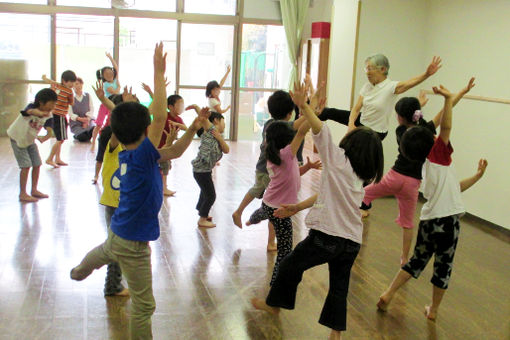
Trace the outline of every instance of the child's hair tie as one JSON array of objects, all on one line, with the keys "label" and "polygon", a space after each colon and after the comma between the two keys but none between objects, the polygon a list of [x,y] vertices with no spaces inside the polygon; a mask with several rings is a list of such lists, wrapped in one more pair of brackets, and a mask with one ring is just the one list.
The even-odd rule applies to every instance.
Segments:
[{"label": "child's hair tie", "polygon": [[413,115],[412,119],[415,123],[419,121],[422,117],[423,119],[423,115],[421,111],[422,110],[416,110]]}]

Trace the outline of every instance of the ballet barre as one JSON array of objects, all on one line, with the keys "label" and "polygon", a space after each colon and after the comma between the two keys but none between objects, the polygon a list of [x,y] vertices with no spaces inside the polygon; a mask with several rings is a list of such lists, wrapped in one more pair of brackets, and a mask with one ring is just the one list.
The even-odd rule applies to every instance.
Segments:
[{"label": "ballet barre", "polygon": [[[489,97],[480,96],[472,95],[466,95],[462,97],[464,98],[462,99],[468,99],[481,101],[498,103],[505,104],[510,104],[510,99],[493,98]],[[428,94],[436,94],[431,90],[421,90]]]}]

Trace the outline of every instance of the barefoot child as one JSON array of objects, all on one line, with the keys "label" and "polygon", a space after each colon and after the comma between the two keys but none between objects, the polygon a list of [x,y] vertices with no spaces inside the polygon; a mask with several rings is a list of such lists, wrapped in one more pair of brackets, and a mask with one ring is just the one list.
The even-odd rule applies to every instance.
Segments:
[{"label": "barefoot child", "polygon": [[[402,227],[403,235],[402,251],[400,258],[400,266],[404,265],[408,260],[409,253],[413,236],[414,218],[418,197],[418,193],[422,177],[422,167],[428,153],[428,151],[421,156],[415,154],[404,157],[399,146],[399,154],[393,167],[383,178],[380,183],[373,183],[365,188],[365,196],[362,203],[361,212],[363,217],[367,217],[372,201],[380,197],[394,195],[397,199],[399,207],[399,214],[395,222]],[[434,141],[432,135],[436,133],[436,129],[439,125],[442,114],[442,110],[431,120],[426,123],[421,112],[422,105],[416,97],[404,97],[399,100],[395,107],[399,124],[396,130],[397,144],[400,145],[400,141],[404,132],[411,127],[419,126],[431,131],[430,135],[424,134],[426,138],[421,140],[425,148],[429,151]],[[471,78],[467,86],[458,93],[453,100],[453,107],[474,85],[474,78]],[[428,100],[423,96],[420,100],[424,103]],[[420,147],[416,149],[421,154]]]},{"label": "barefoot child", "polygon": [[[11,145],[20,170],[20,189],[19,200],[22,202],[35,202],[40,198],[47,198],[48,195],[41,193],[37,188],[41,164],[41,160],[37,146],[34,142],[38,133],[44,124],[46,120],[50,119],[51,113],[55,106],[57,101],[57,95],[52,89],[42,89],[36,94],[34,102],[28,105],[8,128],[7,133],[11,140]],[[32,168],[32,187],[30,196],[27,192],[26,189],[30,168]]]},{"label": "barefoot child", "polygon": [[208,120],[203,122],[203,126],[204,131],[200,137],[200,144],[197,156],[192,162],[193,170],[193,175],[200,188],[200,196],[196,208],[199,214],[198,227],[213,228],[217,226],[212,222],[212,218],[208,215],[210,210],[216,199],[216,195],[214,185],[212,178],[212,170],[216,164],[222,157],[223,153],[229,153],[229,147],[221,135],[225,128],[225,124],[224,117],[220,114],[216,112],[212,112]]},{"label": "barefoot child", "polygon": [[294,309],[297,287],[306,269],[328,262],[330,274],[329,291],[318,323],[331,328],[330,339],[340,339],[342,331],[346,329],[347,295],[351,268],[360,248],[363,228],[359,208],[364,193],[363,182],[379,181],[383,173],[383,155],[381,142],[376,132],[366,127],[359,127],[347,133],[338,146],[334,143],[327,125],[322,123],[306,102],[305,88],[296,83],[293,99],[300,108],[312,128],[313,138],[323,164],[320,185],[318,194],[295,205],[284,205],[283,214],[281,209],[274,214],[279,217],[289,216],[303,209],[312,207],[305,220],[307,225],[311,229],[307,238],[298,244],[294,250],[282,260],[275,280],[265,301],[254,297],[251,302],[255,308],[277,315],[281,308]]},{"label": "barefoot child", "polygon": [[282,204],[292,204],[296,203],[301,181],[300,176],[304,174],[310,167],[310,166],[300,168],[297,161],[296,154],[309,128],[309,125],[303,124],[296,135],[287,122],[280,121],[276,121],[268,126],[266,133],[266,145],[265,150],[267,161],[267,168],[270,175],[270,181],[262,200],[262,206],[252,214],[247,225],[255,224],[265,219],[269,219],[275,230],[277,242],[277,255],[270,284],[272,285],[277,275],[280,262],[292,251],[293,239],[293,229],[291,217],[281,218],[273,216],[274,211]]},{"label": "barefoot child", "polygon": [[229,74],[231,69],[230,65],[229,65],[226,72],[224,76],[219,83],[214,80],[209,82],[206,86],[206,92],[205,94],[208,99],[208,107],[212,112],[216,112],[222,114],[226,112],[230,109],[230,105],[223,109],[221,107],[221,101],[219,97],[222,88]]},{"label": "barefoot child", "polygon": [[74,98],[72,89],[77,78],[73,71],[67,70],[62,73],[61,78],[61,83],[59,83],[46,77],[46,75],[42,76],[43,81],[50,84],[52,89],[57,93],[58,98],[53,113],[52,123],[53,123],[52,129],[57,141],[53,146],[45,163],[55,168],[61,166],[65,166],[69,165],[61,160],[61,148],[63,143],[67,138],[67,130],[68,122],[66,117],[68,113],[69,105],[74,105]]},{"label": "barefoot child", "polygon": [[[271,118],[264,125],[262,133],[262,141],[260,145],[260,154],[256,165],[255,178],[255,184],[248,191],[239,205],[237,209],[232,215],[233,222],[237,227],[242,228],[242,214],[246,207],[256,198],[261,199],[270,181],[269,175],[267,169],[267,161],[265,151],[265,137],[267,128],[272,122],[279,121],[285,121],[294,131],[298,130],[300,125],[305,119],[299,119],[293,122],[289,122],[292,116],[294,108],[294,104],[288,92],[279,90],[272,94],[268,100],[268,107]],[[268,226],[268,237],[267,250],[270,251],[276,250],[274,226],[269,221]]]},{"label": "barefoot child", "polygon": [[[434,93],[442,95],[445,99],[444,109],[440,124],[440,133],[428,155],[424,167],[424,179],[423,194],[427,200],[422,209],[417,239],[413,255],[398,273],[389,287],[381,296],[377,305],[380,310],[386,311],[396,291],[412,277],[417,279],[433,255],[435,256],[434,265],[434,272],[431,281],[433,285],[432,304],[425,307],[425,314],[428,319],[435,320],[439,306],[448,286],[460,230],[459,218],[465,211],[461,197],[461,193],[469,188],[483,176],[488,162],[482,158],[479,162],[478,169],[475,175],[460,182],[456,179],[451,156],[453,152],[453,148],[450,142],[450,135],[452,127],[452,117],[453,95],[445,88],[441,86],[439,88],[433,87]],[[402,137],[401,145],[404,156],[413,146],[413,141],[420,132],[418,128],[410,128]]]},{"label": "barefoot child", "polygon": [[120,103],[112,112],[111,123],[112,130],[124,149],[119,155],[120,195],[119,205],[111,219],[111,229],[105,242],[89,252],[78,266],[71,270],[71,279],[82,280],[89,276],[94,270],[112,262],[118,262],[127,281],[129,292],[132,300],[130,322],[130,339],[152,339],[151,317],[155,309],[155,302],[152,290],[152,273],[149,241],[157,240],[160,234],[158,215],[162,202],[162,184],[158,166],[158,159],[168,159],[180,157],[191,142],[195,133],[208,115],[204,112],[195,120],[183,137],[169,148],[157,150],[166,118],[164,76],[166,65],[166,54],[163,54],[163,43],[156,44],[154,56],[154,81],[155,93],[152,113],[154,118],[151,124],[149,110],[137,102]]}]

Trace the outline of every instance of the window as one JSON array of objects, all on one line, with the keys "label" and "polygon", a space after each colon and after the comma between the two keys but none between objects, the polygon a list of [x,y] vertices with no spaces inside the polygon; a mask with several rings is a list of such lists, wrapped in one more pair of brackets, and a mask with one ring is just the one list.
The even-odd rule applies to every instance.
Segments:
[{"label": "window", "polygon": [[107,8],[111,8],[111,1],[107,0],[89,0],[85,1],[81,0],[56,0],[56,4],[60,6],[71,6],[88,7]]},{"label": "window", "polygon": [[41,76],[44,74],[50,75],[50,16],[46,15],[7,14],[0,14],[0,48],[0,68],[2,71],[0,77],[0,81],[7,79],[22,80],[41,80]]},{"label": "window", "polygon": [[[234,26],[191,24],[182,24],[182,30],[181,47],[182,45],[181,59],[180,82],[185,85],[196,85],[205,87],[208,82],[212,80],[220,81],[229,65],[232,65]],[[223,86],[229,87],[231,84],[231,73]]]},{"label": "window", "polygon": [[224,15],[236,15],[236,0],[185,0],[184,5],[184,11],[187,13],[211,14]]},{"label": "window", "polygon": [[119,41],[120,49],[119,64],[120,74],[119,79],[122,85],[132,86],[135,93],[143,104],[147,105],[151,102],[149,95],[141,89],[141,83],[147,83],[153,90],[153,57],[155,44],[160,41],[163,41],[167,59],[166,76],[170,83],[167,88],[167,95],[175,93],[176,85],[176,79],[175,75],[176,65],[176,44],[177,28],[176,21],[160,19],[120,18],[120,34]]},{"label": "window", "polygon": [[264,124],[270,117],[267,107],[267,101],[272,92],[278,89],[287,89],[291,70],[284,28],[280,26],[243,24],[242,47],[240,69],[239,117],[238,128],[238,139],[243,140],[259,140],[261,136],[261,130]]},{"label": "window", "polygon": [[[84,80],[84,92],[89,92],[93,97],[95,109],[99,108],[100,103],[97,99],[90,86],[95,85],[96,79],[96,71],[105,66],[112,66],[105,53],[113,53],[113,17],[103,16],[74,15],[58,14],[56,19],[57,63],[57,77],[56,81],[60,81],[61,73],[66,70],[71,70],[75,72],[77,76]],[[121,74],[119,78],[122,82]]]}]

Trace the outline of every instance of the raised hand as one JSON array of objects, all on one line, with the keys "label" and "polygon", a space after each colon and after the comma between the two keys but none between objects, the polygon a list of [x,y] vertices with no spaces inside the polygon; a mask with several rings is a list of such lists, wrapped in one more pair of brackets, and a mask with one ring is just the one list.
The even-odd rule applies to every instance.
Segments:
[{"label": "raised hand", "polygon": [[309,157],[307,157],[307,161],[305,165],[306,166],[310,169],[314,169],[321,170],[322,168],[322,164],[320,160],[314,161],[316,162],[312,162]]},{"label": "raised hand", "polygon": [[448,98],[452,97],[452,93],[446,88],[442,85],[438,86],[440,87],[433,87],[433,92],[436,94],[442,95],[443,97]]},{"label": "raised hand", "polygon": [[166,70],[166,61],[167,53],[163,53],[163,49],[164,47],[162,42],[156,43],[153,60],[154,66],[154,71],[160,73],[164,74]]},{"label": "raised hand", "polygon": [[153,95],[153,92],[150,86],[142,82],[141,85],[143,90],[147,92],[150,96],[152,99]]},{"label": "raised hand", "polygon": [[277,217],[278,218],[286,218],[295,215],[299,210],[297,204],[282,204],[281,207],[274,211],[273,216]]},{"label": "raised hand", "polygon": [[306,103],[307,97],[305,86],[304,84],[301,84],[297,82],[294,85],[294,89],[293,91],[289,91],[291,97],[295,105],[299,107],[303,107]]},{"label": "raised hand", "polygon": [[231,70],[231,65],[228,65],[227,68],[227,72],[230,72]]},{"label": "raised hand", "polygon": [[436,73],[441,67],[441,61],[442,61],[440,57],[434,56],[432,61],[427,68],[426,72],[426,76],[429,77]]},{"label": "raised hand", "polygon": [[461,90],[465,93],[468,93],[476,84],[474,83],[475,79],[475,77],[472,77],[469,81],[466,87]]},{"label": "raised hand", "polygon": [[168,77],[165,77],[165,87],[166,87],[172,82],[166,78]]},{"label": "raised hand", "polygon": [[201,113],[200,112],[201,108],[197,105],[195,104],[193,104],[188,106],[185,108],[185,112],[186,111],[194,109],[197,114],[197,115]]},{"label": "raised hand", "polygon": [[478,164],[477,175],[478,177],[482,177],[484,174],[487,167],[488,163],[486,159],[480,159]]},{"label": "raised hand", "polygon": [[422,108],[426,105],[429,100],[429,98],[427,96],[425,91],[423,90],[421,90],[419,94],[418,98],[420,105]]},{"label": "raised hand", "polygon": [[112,60],[113,58],[109,52],[105,52],[105,56],[106,55],[108,59]]},{"label": "raised hand", "polygon": [[127,86],[125,86],[122,94],[123,102],[137,102],[138,100],[136,96],[132,92],[132,87],[129,88],[129,90],[128,92]]},{"label": "raised hand", "polygon": [[325,97],[322,93],[325,86],[325,82],[323,80],[319,85],[315,92],[313,94],[310,99],[310,107],[315,111],[319,111],[322,102],[324,102],[324,107],[325,105]]},{"label": "raised hand", "polygon": [[103,87],[103,83],[102,80],[98,80],[97,82],[96,80],[96,87],[92,86],[92,88],[96,95],[98,99],[102,101],[104,98],[105,100],[105,95]]},{"label": "raised hand", "polygon": [[208,107],[203,107],[200,111],[197,118],[196,117],[190,127],[192,130],[197,131],[201,128],[202,128],[204,122],[208,120],[210,115],[210,112]]}]

